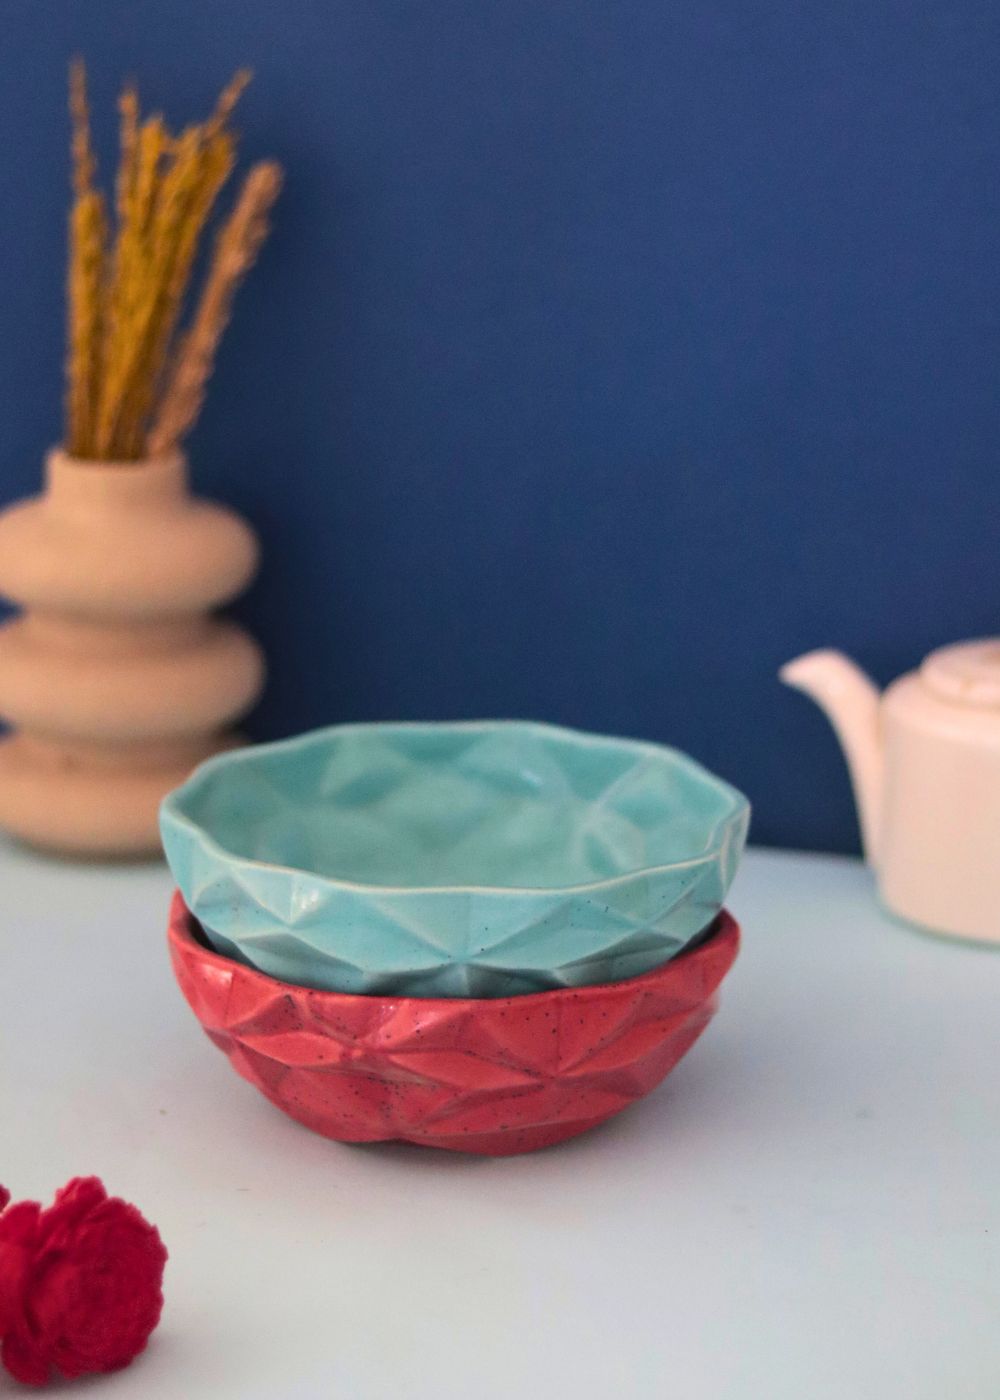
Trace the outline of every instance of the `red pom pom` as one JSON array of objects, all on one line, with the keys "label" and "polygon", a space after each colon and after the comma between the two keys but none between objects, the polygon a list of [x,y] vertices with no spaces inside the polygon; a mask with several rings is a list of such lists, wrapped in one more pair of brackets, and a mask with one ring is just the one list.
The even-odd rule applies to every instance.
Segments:
[{"label": "red pom pom", "polygon": [[32,1201],[8,1206],[9,1193],[0,1188],[0,1359],[16,1380],[35,1385],[45,1384],[54,1369],[66,1377],[117,1370],[129,1364],[144,1348],[160,1317],[163,1302],[161,1285],[167,1254],[157,1231],[133,1206],[108,1195],[98,1178],[76,1178],[61,1189],[47,1211]]}]

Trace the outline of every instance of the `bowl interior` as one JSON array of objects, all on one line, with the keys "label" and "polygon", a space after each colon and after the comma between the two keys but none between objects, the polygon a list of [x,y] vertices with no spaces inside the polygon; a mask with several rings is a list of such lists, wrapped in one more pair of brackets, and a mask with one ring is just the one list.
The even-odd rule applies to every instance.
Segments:
[{"label": "bowl interior", "polygon": [[332,879],[373,886],[561,888],[599,881],[653,867],[693,860],[716,848],[748,806],[742,796],[680,753],[659,746],[575,733],[543,725],[495,723],[342,726],[291,740],[244,750],[210,761],[168,801],[175,817],[198,828],[232,857],[294,868]]}]

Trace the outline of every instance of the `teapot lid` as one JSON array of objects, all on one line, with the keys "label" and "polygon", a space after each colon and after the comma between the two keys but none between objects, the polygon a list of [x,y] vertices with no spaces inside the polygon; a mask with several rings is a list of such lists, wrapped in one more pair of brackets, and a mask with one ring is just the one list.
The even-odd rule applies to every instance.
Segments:
[{"label": "teapot lid", "polygon": [[939,698],[954,703],[981,708],[1000,708],[1000,638],[991,638],[951,645],[936,650],[927,656],[919,669],[923,684]]}]

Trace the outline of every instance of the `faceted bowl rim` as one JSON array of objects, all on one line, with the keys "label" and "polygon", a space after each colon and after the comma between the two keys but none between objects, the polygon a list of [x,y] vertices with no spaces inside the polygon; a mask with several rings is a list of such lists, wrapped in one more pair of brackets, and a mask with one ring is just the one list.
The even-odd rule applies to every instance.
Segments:
[{"label": "faceted bowl rim", "polygon": [[[750,803],[743,793],[679,749],[659,743],[592,732],[542,721],[500,720],[358,722],[326,726],[286,738],[226,751],[202,762],[184,782],[165,796],[160,805],[160,832],[170,830],[225,866],[299,880],[306,879],[325,887],[373,898],[415,895],[514,897],[518,898],[591,893],[618,887],[639,879],[716,863],[735,825],[749,823]],[[208,830],[183,810],[182,804],[219,773],[274,753],[286,754],[339,736],[365,732],[449,730],[462,733],[507,729],[566,739],[583,747],[602,746],[618,747],[663,761],[707,787],[727,802],[727,808],[708,830],[706,850],[682,860],[642,866],[609,877],[565,885],[548,884],[535,886],[476,884],[387,885],[351,880],[303,868],[241,855],[226,848]]]}]

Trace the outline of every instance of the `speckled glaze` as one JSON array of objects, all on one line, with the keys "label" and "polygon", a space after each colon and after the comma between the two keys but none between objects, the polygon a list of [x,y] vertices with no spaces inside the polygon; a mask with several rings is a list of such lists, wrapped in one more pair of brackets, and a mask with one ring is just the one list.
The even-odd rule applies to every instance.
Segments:
[{"label": "speckled glaze", "polygon": [[210,1039],[226,1054],[236,1071],[290,1117],[328,1138],[351,1143],[398,1139],[422,1145],[486,1155],[513,1155],[558,1143],[608,1119],[652,1090],[683,1056],[705,1028],[715,1011],[717,989],[737,954],[740,931],[724,911],[703,943],[645,976],[603,986],[549,991],[505,999],[470,1000],[365,996],[323,992],[285,984],[217,954],[206,945],[179,892],[172,904],[169,933],[171,959],[181,990]]},{"label": "speckled glaze", "polygon": [[722,906],[745,842],[749,809],[745,798],[685,755],[664,747],[521,722],[344,725],[210,760],[162,804],[161,826],[166,853],[178,885],[216,950],[285,981],[333,992],[489,998],[637,976],[675,956],[707,928]]}]

